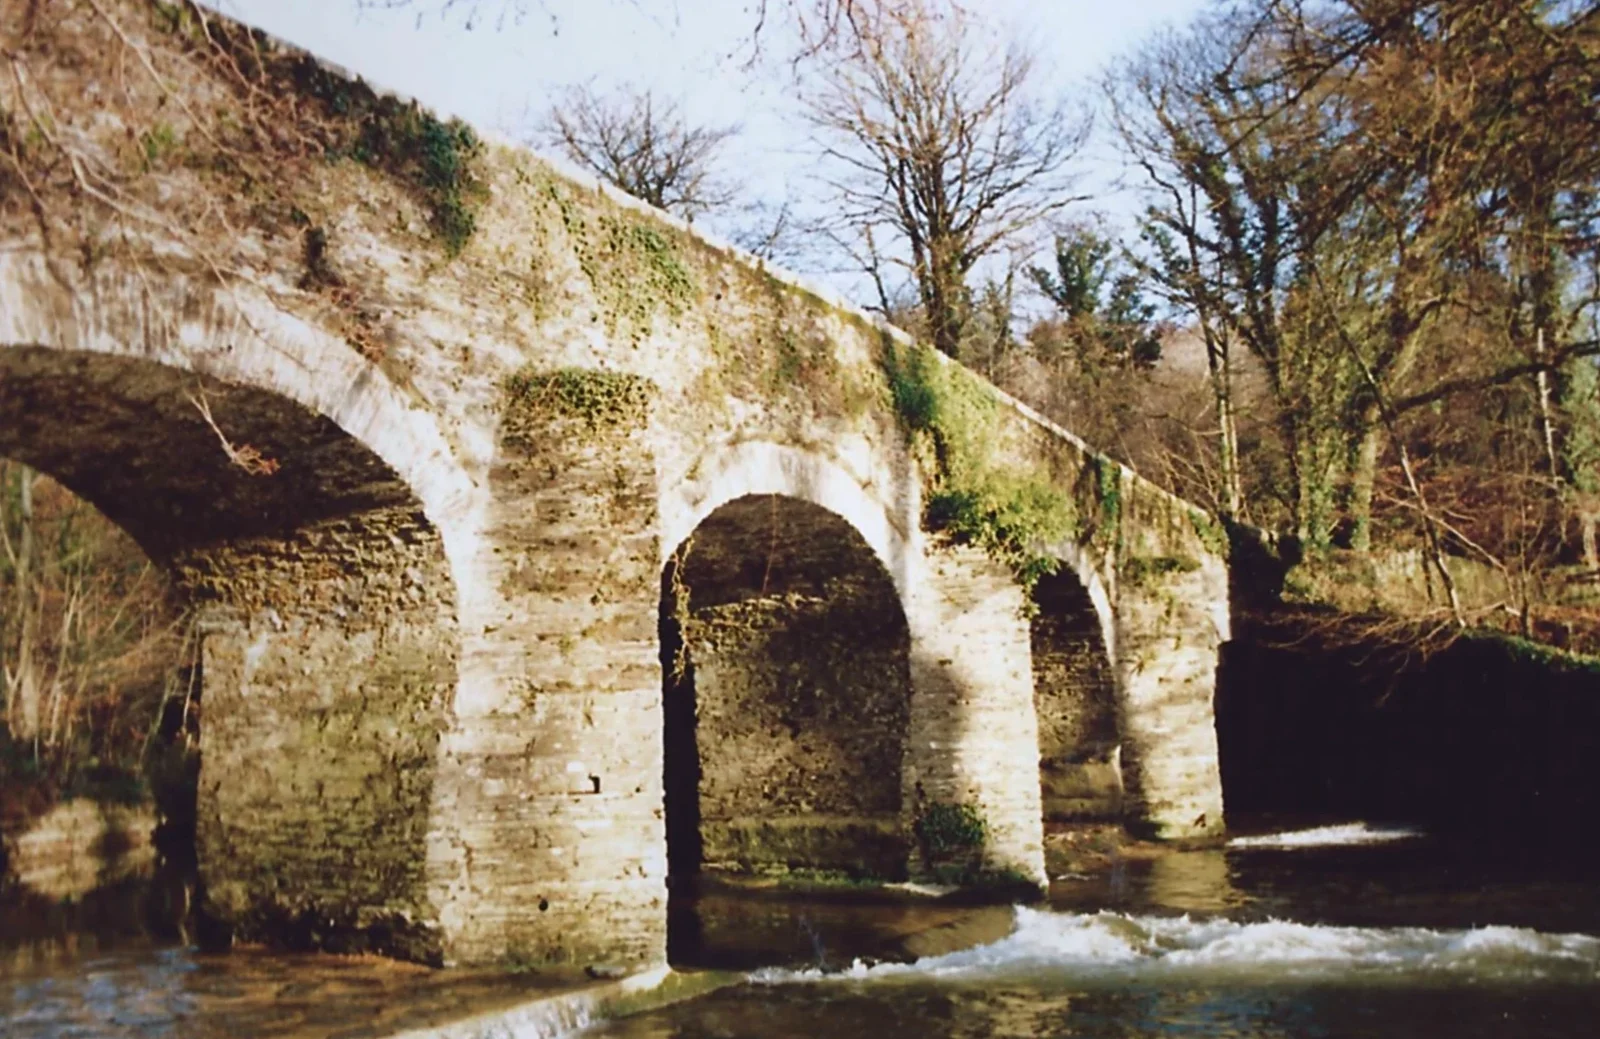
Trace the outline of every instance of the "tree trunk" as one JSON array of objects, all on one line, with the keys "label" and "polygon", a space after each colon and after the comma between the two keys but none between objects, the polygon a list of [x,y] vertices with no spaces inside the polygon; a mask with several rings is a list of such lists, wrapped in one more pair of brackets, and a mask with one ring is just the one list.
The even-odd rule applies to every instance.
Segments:
[{"label": "tree trunk", "polygon": [[38,736],[40,720],[40,685],[36,663],[38,622],[33,573],[33,491],[34,473],[29,467],[19,467],[19,532],[14,570],[15,579],[14,598],[19,633],[14,664],[8,676],[8,723],[14,739],[33,740]]},{"label": "tree trunk", "polygon": [[1371,516],[1377,465],[1384,444],[1384,432],[1375,413],[1358,435],[1352,455],[1348,487],[1344,512],[1349,525],[1350,548],[1358,552],[1369,552],[1371,548]]},{"label": "tree trunk", "polygon": [[1237,429],[1231,379],[1231,366],[1227,342],[1217,339],[1208,328],[1204,328],[1209,372],[1217,414],[1219,433],[1218,449],[1221,483],[1221,504],[1224,515],[1233,519],[1242,518],[1243,497],[1238,466],[1238,448]]},{"label": "tree trunk", "polygon": [[969,306],[964,273],[958,261],[951,254],[955,247],[949,242],[935,240],[929,244],[925,280],[921,293],[924,300],[933,344],[939,351],[952,358],[959,359]]},{"label": "tree trunk", "polygon": [[[1547,474],[1554,479],[1559,479],[1561,474],[1557,456],[1554,427],[1552,414],[1550,380],[1548,372],[1541,369],[1536,376],[1541,430]],[[1535,359],[1543,364],[1545,357],[1544,328],[1540,327],[1536,330],[1535,347]]]},{"label": "tree trunk", "polygon": [[1289,442],[1291,467],[1295,483],[1294,516],[1296,534],[1308,552],[1322,552],[1332,544],[1337,512],[1335,498],[1340,452],[1337,447],[1330,451],[1325,430],[1319,431],[1310,424],[1290,419],[1286,424],[1291,431]]}]

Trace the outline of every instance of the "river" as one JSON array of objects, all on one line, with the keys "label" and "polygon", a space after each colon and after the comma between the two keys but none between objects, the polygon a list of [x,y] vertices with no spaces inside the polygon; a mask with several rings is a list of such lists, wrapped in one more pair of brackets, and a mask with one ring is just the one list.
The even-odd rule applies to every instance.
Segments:
[{"label": "river", "polygon": [[[583,1035],[613,1039],[810,1039],[1040,1036],[1445,1037],[1593,1036],[1600,1027],[1600,893],[1587,852],[1556,852],[1507,839],[1438,839],[1399,830],[1354,826],[1237,837],[1230,847],[1170,852],[1055,883],[1048,903],[1015,909],[994,934],[982,935],[987,911],[871,905],[857,896],[803,898],[730,894],[708,896],[699,908],[702,941],[679,960],[746,971],[748,980],[683,1004],[590,1027]],[[138,922],[139,911],[80,910],[50,926],[74,938],[2,938],[12,965],[0,984],[0,1011],[8,1037],[202,1037],[378,1035],[519,998],[539,982],[489,974],[453,975],[375,961],[249,953],[207,958]],[[973,919],[985,944],[896,963],[884,939],[927,925],[959,928]]]}]

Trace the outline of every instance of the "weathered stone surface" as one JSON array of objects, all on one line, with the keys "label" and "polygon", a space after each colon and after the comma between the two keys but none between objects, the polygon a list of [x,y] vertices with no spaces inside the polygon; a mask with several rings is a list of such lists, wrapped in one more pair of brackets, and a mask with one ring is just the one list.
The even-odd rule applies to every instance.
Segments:
[{"label": "weathered stone surface", "polygon": [[[433,961],[659,962],[665,955],[666,806],[660,583],[670,556],[721,508],[751,495],[825,512],[837,534],[818,540],[783,611],[752,606],[750,570],[720,569],[702,581],[699,619],[707,697],[773,794],[758,812],[736,777],[706,773],[723,840],[736,860],[786,827],[799,860],[840,862],[892,838],[909,842],[908,869],[926,868],[912,836],[930,806],[967,806],[983,819],[982,869],[1042,884],[1041,736],[1090,755],[1071,787],[1103,807],[1112,736],[1070,705],[1041,724],[1034,691],[1075,668],[1059,648],[1035,654],[1023,594],[1007,570],[972,547],[945,544],[921,530],[925,470],[910,448],[881,364],[889,329],[666,218],[516,149],[488,143],[470,159],[482,193],[458,255],[445,252],[417,187],[381,164],[273,152],[248,182],[216,142],[248,103],[237,81],[144,0],[60,0],[13,50],[30,75],[0,78],[0,110],[55,112],[57,135],[115,178],[123,204],[161,215],[143,223],[83,199],[65,162],[40,171],[33,187],[47,212],[73,215],[46,235],[22,192],[0,193],[0,449],[60,478],[172,566],[206,617],[199,836],[208,905],[244,934],[347,946],[368,943]],[[1221,824],[1211,703],[1217,646],[1228,637],[1225,550],[1204,515],[1108,462],[1021,405],[996,393],[996,451],[1080,498],[1077,536],[1049,547],[1085,589],[1112,677],[1127,813],[1169,833],[1206,832]],[[128,151],[153,125],[170,132],[170,152]],[[0,37],[23,23],[23,0],[0,0]],[[874,573],[870,603],[830,576]],[[338,120],[321,96],[299,98],[306,119]],[[296,74],[268,86],[290,91],[317,67],[289,53]],[[121,60],[129,45],[149,56],[160,83]],[[739,639],[720,639],[726,609],[747,611]],[[1093,629],[1079,603],[1074,638]],[[332,73],[323,87],[358,93]]]},{"label": "weathered stone surface", "polygon": [[1114,674],[1102,635],[1100,618],[1086,588],[1068,569],[1043,578],[1034,589],[1035,612],[1030,627],[1036,705],[1040,728],[1039,749],[1044,817],[1051,822],[1120,818],[1123,810],[1123,783],[1121,769],[1121,738]]},{"label": "weathered stone surface", "polygon": [[660,962],[666,953],[661,689],[655,618],[659,590],[652,457],[643,427],[594,430],[578,419],[549,415],[538,427],[504,439],[489,478],[494,500],[482,527],[492,550],[479,576],[499,590],[497,616],[480,631],[476,662],[500,691],[493,711],[458,711],[441,756],[429,856],[436,900],[452,937],[450,956],[460,960],[511,959],[529,962]]},{"label": "weathered stone surface", "polygon": [[675,554],[675,573],[662,608],[682,624],[682,658],[668,662],[668,711],[676,697],[690,699],[697,780],[693,808],[668,801],[667,812],[692,811],[700,829],[696,859],[705,866],[750,871],[823,870],[894,879],[905,874],[908,835],[901,817],[901,773],[911,692],[907,632],[893,584],[867,544],[842,518],[818,506],[778,496],[746,496],[720,507]]},{"label": "weathered stone surface", "polygon": [[439,741],[455,677],[453,597],[437,536],[405,508],[322,522],[287,539],[251,539],[185,553],[174,565],[202,611],[203,736],[197,838],[207,909],[250,938],[291,935],[291,940],[359,947],[373,945],[421,959],[439,959],[441,951],[428,898],[425,854]]},{"label": "weathered stone surface", "polygon": [[[911,636],[911,669],[914,691],[904,780],[906,805],[916,818],[933,805],[969,805],[976,809],[988,831],[981,852],[982,869],[1044,883],[1042,812],[1038,774],[1038,734],[1024,596],[1007,571],[975,549],[963,547],[929,553],[927,568],[906,607]],[[920,849],[915,873],[928,870],[926,849]]]}]

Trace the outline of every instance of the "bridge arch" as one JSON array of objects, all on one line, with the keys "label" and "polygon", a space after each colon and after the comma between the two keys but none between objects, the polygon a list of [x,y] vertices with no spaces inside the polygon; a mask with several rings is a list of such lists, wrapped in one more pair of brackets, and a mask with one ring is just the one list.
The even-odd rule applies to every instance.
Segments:
[{"label": "bridge arch", "polygon": [[468,518],[476,506],[474,488],[431,414],[410,405],[378,367],[345,342],[279,308],[255,292],[191,275],[168,275],[156,282],[141,273],[119,270],[109,261],[81,284],[63,284],[41,255],[19,251],[0,253],[0,348],[65,351],[150,362],[197,378],[211,378],[268,392],[327,420],[389,467],[414,495],[430,523],[440,531],[451,560],[465,559],[475,546]]},{"label": "bridge arch", "polygon": [[1120,821],[1125,807],[1121,761],[1124,707],[1118,686],[1115,652],[1115,619],[1104,582],[1081,546],[1070,544],[1056,548],[1059,570],[1040,579],[1033,588],[1029,626],[1035,709],[1038,717],[1041,802],[1046,828],[1087,822]]},{"label": "bridge arch", "polygon": [[681,478],[664,482],[659,497],[662,563],[666,562],[684,541],[715,510],[738,498],[756,495],[774,495],[818,505],[844,520],[876,555],[902,597],[909,593],[916,550],[916,526],[896,517],[846,468],[820,453],[770,441],[754,440],[728,444],[697,457]]},{"label": "bridge arch", "polygon": [[209,913],[245,937],[390,951],[425,960],[439,956],[425,879],[436,754],[459,685],[458,596],[451,556],[469,548],[470,485],[428,416],[407,406],[386,377],[349,347],[254,296],[181,275],[150,281],[107,266],[80,284],[62,284],[36,257],[0,254],[0,452],[48,473],[124,528],[174,574],[201,618],[203,720],[196,834]]},{"label": "bridge arch", "polygon": [[906,614],[888,562],[904,560],[904,546],[869,496],[831,464],[776,445],[744,445],[705,471],[697,496],[681,495],[673,520],[682,525],[662,539],[670,548],[663,565],[661,609],[666,825],[670,889],[669,948],[673,957],[693,956],[693,918],[671,910],[703,871],[755,873],[815,872],[877,878],[905,876],[910,846],[901,795],[911,711],[910,636]]}]

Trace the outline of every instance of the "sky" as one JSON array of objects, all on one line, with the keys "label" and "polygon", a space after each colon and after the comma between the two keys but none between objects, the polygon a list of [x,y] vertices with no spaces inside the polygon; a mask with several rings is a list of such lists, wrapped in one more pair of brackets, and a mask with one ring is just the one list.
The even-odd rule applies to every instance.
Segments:
[{"label": "sky", "polygon": [[[749,197],[775,203],[813,190],[811,154],[793,102],[794,86],[781,55],[792,45],[781,25],[762,34],[765,61],[750,67],[750,42],[755,20],[752,0],[542,0],[528,0],[529,14],[518,23],[466,26],[462,17],[360,9],[356,0],[204,0],[210,6],[295,43],[384,87],[415,97],[431,108],[507,137],[521,138],[566,85],[588,82],[603,90],[624,86],[653,89],[676,100],[692,122],[741,127],[724,163]],[[968,7],[1001,32],[1013,32],[1037,52],[1040,89],[1047,95],[1089,96],[1104,64],[1164,25],[1184,23],[1206,0],[972,0]],[[1113,220],[1125,220],[1136,208],[1130,194],[1113,190],[1115,159],[1102,133],[1084,177],[1086,188]],[[415,0],[418,6],[438,8],[440,0]]]}]

